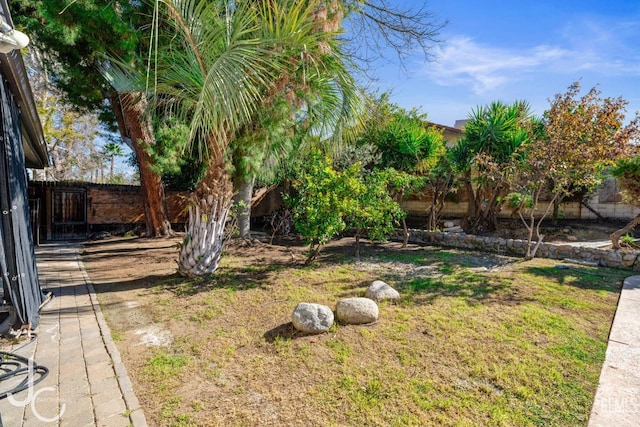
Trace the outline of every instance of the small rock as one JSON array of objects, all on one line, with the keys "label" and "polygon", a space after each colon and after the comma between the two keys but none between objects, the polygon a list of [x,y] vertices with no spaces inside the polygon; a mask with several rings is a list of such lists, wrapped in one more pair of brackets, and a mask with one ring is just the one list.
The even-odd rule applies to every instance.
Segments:
[{"label": "small rock", "polygon": [[339,321],[346,324],[361,324],[375,322],[378,318],[378,306],[374,301],[368,298],[346,298],[338,301],[336,307],[336,314]]},{"label": "small rock", "polygon": [[576,236],[570,235],[565,238],[569,241],[576,241],[578,240]]},{"label": "small rock", "polygon": [[89,237],[90,240],[102,240],[108,237],[111,237],[111,234],[109,232],[105,231],[101,231],[101,232],[92,233]]},{"label": "small rock", "polygon": [[375,301],[390,300],[399,300],[400,294],[396,290],[389,285],[382,281],[376,280],[366,289],[365,297],[371,299]]},{"label": "small rock", "polygon": [[455,226],[455,223],[452,221],[447,221],[443,223],[445,229],[446,228],[450,228]]},{"label": "small rock", "polygon": [[326,332],[333,325],[334,317],[332,310],[328,307],[323,305],[311,303],[301,303],[297,305],[292,314],[292,321],[295,328],[300,331],[306,333],[311,333],[316,334]]}]

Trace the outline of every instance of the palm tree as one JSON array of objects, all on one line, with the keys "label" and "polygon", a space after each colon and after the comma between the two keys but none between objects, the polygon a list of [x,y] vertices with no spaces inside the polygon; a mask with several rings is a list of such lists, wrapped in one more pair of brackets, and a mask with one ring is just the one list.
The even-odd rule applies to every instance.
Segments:
[{"label": "palm tree", "polygon": [[110,169],[109,182],[113,182],[114,174],[115,156],[123,156],[123,150],[121,146],[114,142],[110,142],[105,144],[103,148],[103,154],[109,158],[110,158]]},{"label": "palm tree", "polygon": [[[324,6],[324,0],[295,1],[291,0],[228,3],[199,0],[165,0],[158,5],[153,45],[150,86],[153,102],[161,102],[165,113],[178,116],[190,123],[191,149],[206,159],[208,167],[195,192],[189,214],[188,232],[179,255],[179,273],[190,276],[212,273],[218,266],[222,248],[224,228],[232,202],[232,182],[225,163],[227,148],[241,127],[252,122],[261,108],[271,105],[273,99],[294,92],[305,92],[307,87],[319,86],[332,87],[318,109],[315,102],[305,103],[304,114],[314,124],[313,115],[320,114],[327,118],[316,132],[324,135],[348,122],[346,113],[354,86],[335,40],[335,33],[318,27],[317,14]],[[327,105],[342,107],[330,114]],[[298,96],[290,98],[292,105],[303,106],[295,101]],[[301,85],[295,84],[296,76],[301,76]],[[328,75],[332,77],[314,78]]]}]

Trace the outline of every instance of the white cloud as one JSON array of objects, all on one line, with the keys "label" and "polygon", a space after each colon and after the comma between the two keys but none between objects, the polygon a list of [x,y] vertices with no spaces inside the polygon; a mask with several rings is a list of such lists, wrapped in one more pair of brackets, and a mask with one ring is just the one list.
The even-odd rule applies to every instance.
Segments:
[{"label": "white cloud", "polygon": [[458,37],[450,40],[447,45],[439,48],[436,52],[436,61],[425,66],[425,73],[436,83],[443,86],[462,85],[470,86],[475,93],[480,95],[498,87],[520,79],[522,75],[534,71],[551,63],[561,60],[569,55],[568,51],[553,46],[540,46],[523,51],[516,51],[508,49],[481,45],[466,37]]},{"label": "white cloud", "polygon": [[[611,57],[614,53],[603,43],[595,43],[590,46],[584,44],[571,49],[558,46],[540,45],[525,49],[519,49],[482,45],[467,37],[454,37],[449,40],[447,44],[436,49],[435,53],[436,61],[425,65],[423,71],[434,83],[443,86],[466,86],[479,96],[503,86],[528,79],[530,74],[543,72],[547,73],[568,75],[572,78],[579,78],[583,72],[594,72],[611,75],[626,75],[640,73],[640,58],[630,56],[623,59]],[[600,34],[599,40],[606,40],[606,34]]]}]

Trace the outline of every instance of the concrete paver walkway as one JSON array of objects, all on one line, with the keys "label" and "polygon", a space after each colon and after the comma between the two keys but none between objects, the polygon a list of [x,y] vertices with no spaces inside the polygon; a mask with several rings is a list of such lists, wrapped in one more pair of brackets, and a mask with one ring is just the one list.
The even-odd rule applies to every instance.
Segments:
[{"label": "concrete paver walkway", "polygon": [[632,276],[625,280],[612,326],[610,332],[605,361],[602,368],[599,385],[596,394],[588,425],[590,427],[623,427],[640,426],[640,276]]},{"label": "concrete paver walkway", "polygon": [[47,244],[37,248],[37,265],[42,288],[46,291],[52,291],[56,297],[42,309],[37,339],[8,351],[34,360],[39,365],[43,365],[49,369],[49,375],[30,390],[23,391],[10,398],[0,400],[0,412],[3,426],[109,426],[147,426],[146,422],[123,363],[115,346],[99,306],[93,287],[89,281],[79,257],[79,245],[59,244]]}]

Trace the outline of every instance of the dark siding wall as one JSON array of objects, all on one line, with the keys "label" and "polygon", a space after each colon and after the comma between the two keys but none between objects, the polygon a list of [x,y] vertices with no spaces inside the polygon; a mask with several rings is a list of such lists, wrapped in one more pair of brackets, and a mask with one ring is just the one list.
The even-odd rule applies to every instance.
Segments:
[{"label": "dark siding wall", "polygon": [[31,324],[33,328],[39,324],[39,307],[44,300],[38,280],[30,222],[29,204],[27,192],[27,181],[18,106],[6,83],[3,78],[0,87],[1,96],[0,169],[0,208],[2,244],[0,252],[0,272],[2,276],[4,297],[12,303],[17,312],[18,318],[21,324]]}]

